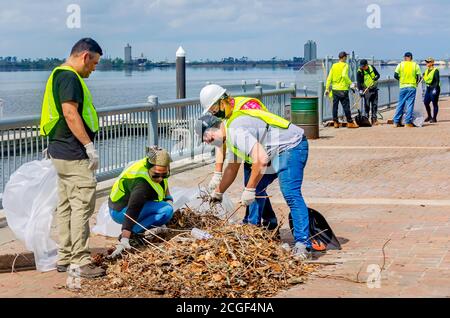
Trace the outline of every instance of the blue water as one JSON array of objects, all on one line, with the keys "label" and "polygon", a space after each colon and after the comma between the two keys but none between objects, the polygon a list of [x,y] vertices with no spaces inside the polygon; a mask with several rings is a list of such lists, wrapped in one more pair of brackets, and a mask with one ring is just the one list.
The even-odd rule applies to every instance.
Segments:
[{"label": "blue water", "polygon": [[[166,68],[141,71],[95,71],[87,81],[93,95],[94,103],[98,109],[107,106],[130,104],[145,102],[148,95],[156,95],[161,100],[173,99],[176,97],[175,68]],[[306,84],[314,90],[313,84],[323,79],[323,70],[314,70],[310,72],[301,72],[288,68],[263,68],[241,69],[211,68],[188,68],[186,73],[187,81],[186,93],[188,97],[198,97],[199,91],[208,81],[220,84],[241,84],[241,80],[245,80],[250,84],[254,84],[256,80],[260,80],[263,84],[275,85],[276,81],[282,81],[288,85],[293,82],[297,83],[298,88],[302,88]],[[25,72],[0,72],[0,99],[4,100],[3,107],[0,114],[4,118],[40,114],[41,104],[46,81],[51,71],[27,71]],[[383,78],[393,74],[393,67],[383,67],[379,69]],[[442,69],[441,74],[449,74],[448,69]]]}]

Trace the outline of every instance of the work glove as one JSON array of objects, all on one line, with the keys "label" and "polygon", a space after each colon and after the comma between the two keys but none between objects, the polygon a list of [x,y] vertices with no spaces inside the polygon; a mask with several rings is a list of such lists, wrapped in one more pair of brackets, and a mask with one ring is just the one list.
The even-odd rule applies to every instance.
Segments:
[{"label": "work glove", "polygon": [[255,200],[256,198],[256,189],[254,188],[245,188],[244,191],[241,196],[241,204],[247,206],[251,205]]},{"label": "work glove", "polygon": [[221,203],[223,199],[223,193],[218,193],[220,192],[213,191],[210,195],[210,202],[213,203]]},{"label": "work glove", "polygon": [[214,191],[219,185],[222,179],[222,172],[219,172],[215,171],[213,176],[211,180],[208,185],[208,189],[209,191],[210,192]]},{"label": "work glove", "polygon": [[364,97],[364,91],[363,90],[359,90],[359,93],[360,97]]},{"label": "work glove", "polygon": [[350,87],[353,91],[356,87],[356,84],[355,83],[352,83],[351,82]]},{"label": "work glove", "polygon": [[437,89],[435,88],[434,90],[433,88],[432,95],[436,95],[437,93]]},{"label": "work glove", "polygon": [[129,243],[129,238],[124,238],[122,237],[119,243],[120,244],[117,244],[115,249],[112,254],[107,257],[107,258],[112,259],[114,259],[118,257],[122,254],[123,251],[132,249],[131,248],[131,246]]},{"label": "work glove", "polygon": [[97,152],[92,142],[91,142],[83,146],[86,148],[86,153],[89,158],[89,164],[88,168],[91,170],[95,171],[98,167],[99,163],[99,157]]}]

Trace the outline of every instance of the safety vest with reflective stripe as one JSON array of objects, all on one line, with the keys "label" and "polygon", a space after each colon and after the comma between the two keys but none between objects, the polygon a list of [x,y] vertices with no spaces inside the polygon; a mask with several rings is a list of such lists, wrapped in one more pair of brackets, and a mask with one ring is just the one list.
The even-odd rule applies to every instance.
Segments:
[{"label": "safety vest with reflective stripe", "polygon": [[377,83],[375,80],[376,76],[371,65],[369,65],[368,68],[368,70],[364,70],[358,69],[358,72],[363,72],[364,78],[364,84],[366,88],[368,88],[375,87]]},{"label": "safety vest with reflective stripe", "polygon": [[50,135],[58,122],[63,117],[56,105],[53,90],[53,79],[56,72],[62,70],[71,71],[76,74],[81,84],[83,92],[83,102],[82,117],[88,128],[93,132],[97,132],[99,128],[98,117],[96,110],[92,102],[92,97],[90,92],[81,76],[70,66],[59,66],[53,70],[47,82],[42,105],[42,109],[40,127],[40,134],[44,136]]},{"label": "safety vest with reflective stripe", "polygon": [[432,83],[434,77],[435,71],[436,73],[436,68],[434,68],[430,70],[430,69],[425,70],[424,75],[423,73],[423,78],[426,84],[429,85]]},{"label": "safety vest with reflective stripe", "polygon": [[256,102],[260,105],[262,110],[267,111],[269,110],[266,107],[259,99],[246,97],[234,97],[235,103],[233,111],[238,110],[240,110],[242,106],[244,106],[247,102],[252,101]]},{"label": "safety vest with reflective stripe", "polygon": [[159,183],[153,182],[148,173],[148,169],[146,166],[147,158],[145,158],[135,163],[128,168],[122,172],[114,184],[111,191],[110,198],[112,202],[117,202],[124,197],[130,195],[130,190],[125,188],[123,184],[125,180],[132,180],[137,178],[141,178],[148,182],[149,185],[154,189],[158,196],[157,202],[163,201],[168,187],[168,182],[167,178],[163,179],[163,187]]},{"label": "safety vest with reflective stripe", "polygon": [[[229,135],[229,129],[231,124],[236,118],[247,115],[253,117],[258,118],[262,120],[267,124],[266,129],[268,130],[269,126],[272,126],[283,129],[287,129],[291,123],[289,121],[266,110],[251,109],[249,110],[234,110],[231,117],[227,120],[225,125],[227,130],[227,135]],[[244,160],[251,165],[252,161],[251,158],[231,143],[229,137],[226,140],[227,147],[238,157]]]},{"label": "safety vest with reflective stripe", "polygon": [[[416,88],[417,86],[417,75],[420,75],[420,70],[418,66],[414,61],[402,61],[399,65],[397,69],[399,74],[400,80],[399,79],[400,88],[408,87],[412,87]],[[417,70],[419,69],[419,73]]]},{"label": "safety vest with reflective stripe", "polygon": [[333,90],[340,90],[344,91],[349,90],[350,86],[352,82],[348,75],[349,69],[349,65],[344,62],[337,62],[332,65],[330,72],[328,76],[326,85],[326,89],[329,90],[330,84],[331,84]]}]

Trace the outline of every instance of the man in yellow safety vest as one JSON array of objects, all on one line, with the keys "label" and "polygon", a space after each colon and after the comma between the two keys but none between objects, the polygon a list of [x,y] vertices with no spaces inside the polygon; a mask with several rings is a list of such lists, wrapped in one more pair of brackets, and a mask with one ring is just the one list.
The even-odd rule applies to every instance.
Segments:
[{"label": "man in yellow safety vest", "polygon": [[40,126],[41,135],[49,137],[49,143],[47,152],[56,168],[58,177],[58,190],[59,202],[57,207],[56,216],[59,234],[59,243],[57,269],[60,273],[68,270],[69,264],[74,272],[85,278],[93,278],[105,275],[105,270],[93,264],[90,257],[89,242],[90,231],[89,224],[89,219],[94,212],[96,183],[94,172],[98,167],[99,157],[93,143],[95,135],[99,126],[97,113],[93,104],[91,94],[84,81],[94,71],[103,51],[96,41],[90,38],[83,38],[74,45],[68,58],[64,64],[54,69],[50,75],[47,82],[42,105],[42,112]]},{"label": "man in yellow safety vest", "polygon": [[[210,84],[201,89],[200,96],[200,101],[204,110],[203,114],[210,113],[224,121],[228,120],[233,114],[236,111],[242,110],[247,111],[259,110],[268,111],[265,105],[259,99],[240,96],[234,97],[230,96],[225,88],[215,84]],[[242,222],[257,225],[261,225],[270,230],[277,228],[278,222],[275,213],[273,210],[270,200],[267,196],[265,178],[263,178],[256,188],[259,198],[252,204],[246,208],[246,213]],[[212,178],[208,185],[208,190],[213,191],[220,184],[222,177],[223,166],[226,150],[226,145],[224,144],[220,147],[216,147],[216,160],[214,173]],[[246,185],[250,176],[252,167],[250,163],[244,162],[244,185]]]},{"label": "man in yellow safety vest", "polygon": [[239,170],[241,162],[244,161],[251,164],[251,173],[241,196],[241,204],[245,206],[252,205],[260,194],[256,191],[258,184],[264,179],[267,187],[278,177],[281,191],[291,211],[293,222],[293,231],[295,242],[293,252],[294,256],[304,260],[311,258],[312,246],[309,236],[309,219],[308,210],[301,192],[304,170],[308,157],[308,144],[303,129],[276,115],[262,110],[239,110],[234,112],[224,125],[220,119],[210,114],[203,115],[196,123],[195,128],[196,133],[204,142],[218,146],[227,143],[227,152],[228,164],[223,174],[223,178],[211,195],[212,201],[221,201],[224,193],[234,181]]},{"label": "man in yellow safety vest", "polygon": [[364,99],[365,112],[368,117],[371,110],[371,121],[372,125],[378,125],[377,117],[378,107],[378,91],[377,82],[380,77],[380,74],[374,66],[368,64],[368,62],[365,58],[360,61],[360,67],[357,72],[357,84],[360,96]]},{"label": "man in yellow safety vest", "polygon": [[400,89],[399,94],[399,99],[393,120],[394,124],[394,127],[403,127],[401,120],[405,112],[405,127],[414,127],[413,120],[413,115],[416,93],[416,89],[421,77],[421,73],[419,65],[412,60],[413,56],[411,52],[406,52],[404,55],[404,60],[396,67],[394,76],[399,82]]},{"label": "man in yellow safety vest", "polygon": [[355,88],[349,76],[349,66],[346,62],[348,54],[345,52],[339,52],[339,62],[333,64],[327,77],[325,94],[328,96],[330,93],[330,89],[332,90],[333,102],[333,106],[332,110],[333,116],[334,127],[339,129],[340,125],[338,118],[338,110],[339,102],[341,103],[347,120],[347,128],[357,128],[359,127],[353,120],[351,115],[349,93],[349,88]]}]

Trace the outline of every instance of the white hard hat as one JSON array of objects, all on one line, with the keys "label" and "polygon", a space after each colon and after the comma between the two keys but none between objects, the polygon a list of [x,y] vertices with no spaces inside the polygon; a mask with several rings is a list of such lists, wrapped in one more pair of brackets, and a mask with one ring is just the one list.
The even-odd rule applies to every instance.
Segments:
[{"label": "white hard hat", "polygon": [[211,107],[212,106],[226,93],[226,89],[218,85],[214,84],[210,84],[202,88],[201,92],[200,93],[200,102],[204,110],[203,114],[207,113]]}]

